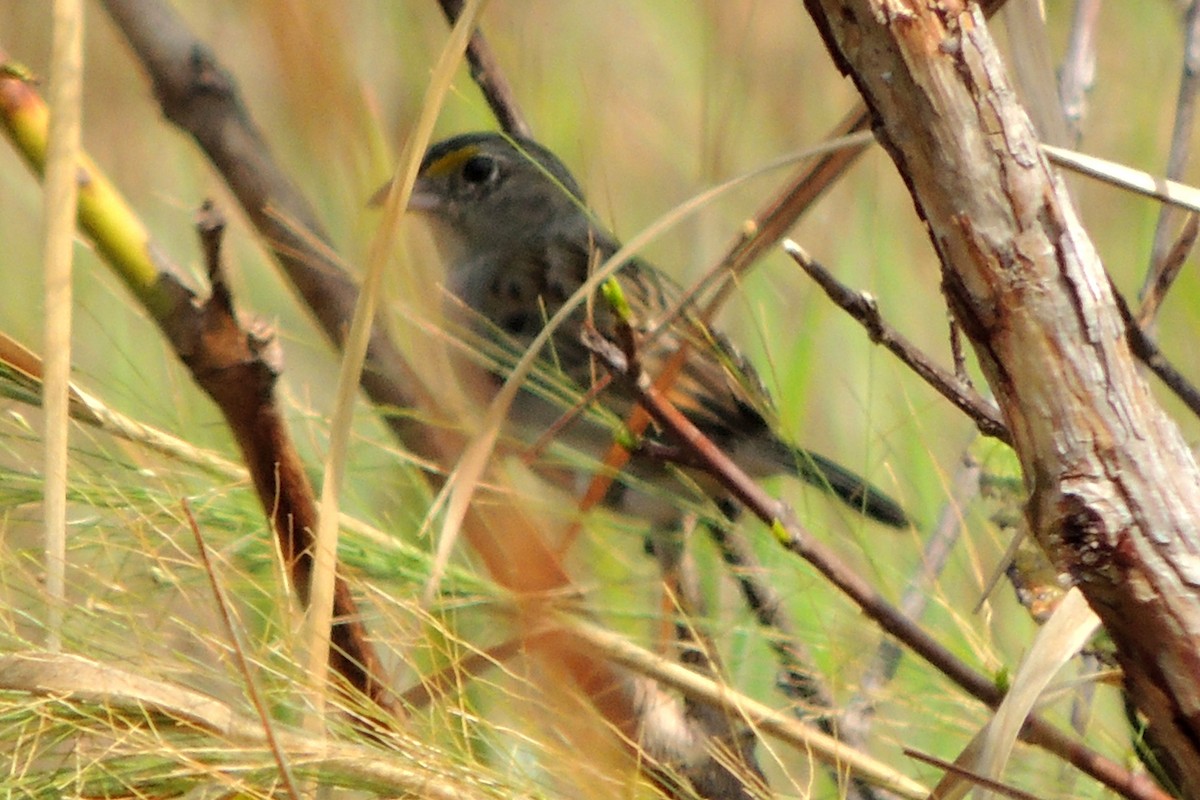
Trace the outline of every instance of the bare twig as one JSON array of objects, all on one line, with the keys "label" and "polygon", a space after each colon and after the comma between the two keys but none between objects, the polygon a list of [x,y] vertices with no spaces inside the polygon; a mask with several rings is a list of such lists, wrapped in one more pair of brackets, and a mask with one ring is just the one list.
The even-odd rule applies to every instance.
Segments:
[{"label": "bare twig", "polygon": [[[1200,87],[1200,2],[1193,0],[1188,5],[1184,23],[1183,62],[1170,148],[1165,173],[1168,179],[1181,180],[1185,172],[1192,148],[1197,92]],[[1139,295],[1144,301],[1153,289],[1163,283],[1162,272],[1167,271],[1171,245],[1179,216],[1179,211],[1165,204],[1160,210],[1154,237],[1149,267]]]},{"label": "bare twig", "polygon": [[904,748],[902,752],[907,756],[939,768],[947,772],[961,777],[972,783],[1016,800],[1044,800],[1038,796],[1021,791],[1015,788],[964,769],[956,764],[909,748]]},{"label": "bare twig", "polygon": [[1200,391],[1163,356],[1157,345],[1138,324],[1123,296],[1113,287],[1113,292],[1117,308],[1126,326],[1126,337],[1132,352],[1141,361],[1196,415],[1200,417]]},{"label": "bare twig", "polygon": [[[1200,213],[1192,211],[1188,215],[1175,242],[1163,257],[1155,260],[1155,267],[1147,277],[1148,285],[1144,286],[1142,292],[1142,300],[1137,317],[1137,324],[1144,331],[1151,332],[1157,318],[1157,313],[1167,292],[1175,280],[1195,245],[1200,228]],[[1165,219],[1160,214],[1160,220]]]},{"label": "bare twig", "polygon": [[867,294],[855,292],[845,286],[794,242],[785,239],[784,249],[818,284],[837,305],[846,311],[866,329],[871,340],[884,345],[938,392],[970,417],[982,433],[1010,444],[1010,435],[996,407],[948,371],[937,365],[883,319],[873,298]]},{"label": "bare twig", "polygon": [[1076,0],[1069,38],[1059,76],[1059,96],[1063,114],[1070,133],[1076,142],[1081,138],[1081,125],[1087,111],[1087,96],[1094,82],[1095,72],[1095,54],[1096,27],[1102,0]]},{"label": "bare twig", "polygon": [[[511,86],[496,62],[490,47],[481,32],[477,30],[472,36],[467,49],[467,58],[473,78],[504,131],[514,136],[531,137],[531,131],[518,106]],[[450,25],[454,24],[462,10],[463,0],[437,0]]]},{"label": "bare twig", "polygon": [[[674,627],[675,639],[681,649],[680,662],[702,673],[716,677],[723,670],[711,635],[698,623],[706,611],[694,562],[682,548],[682,541],[658,537],[650,542],[659,565],[664,587],[672,604],[678,606],[681,614]],[[753,752],[756,740],[752,731],[744,735],[737,728],[736,721],[710,706],[686,697],[685,716],[714,745],[729,752],[737,774],[745,779],[741,783],[751,782],[765,785],[765,780]],[[629,370],[638,374],[643,374],[629,306],[615,280],[604,283],[602,289],[618,321],[615,332],[622,356]],[[741,795],[747,788],[740,784],[735,790]]]},{"label": "bare twig", "polygon": [[[272,333],[260,324],[248,332],[237,319],[220,260],[220,242],[224,221],[208,202],[200,212],[197,226],[206,256],[213,294],[200,306],[187,338],[191,346],[180,354],[198,384],[217,403],[241,450],[262,505],[269,518],[296,590],[303,602],[308,604],[311,579],[313,537],[317,523],[315,497],[301,461],[273,399],[280,355]],[[335,581],[330,665],[354,690],[391,713],[398,710],[382,676],[379,661],[368,640],[348,585],[340,575]],[[356,721],[367,731],[374,731],[378,722],[355,712]]]}]

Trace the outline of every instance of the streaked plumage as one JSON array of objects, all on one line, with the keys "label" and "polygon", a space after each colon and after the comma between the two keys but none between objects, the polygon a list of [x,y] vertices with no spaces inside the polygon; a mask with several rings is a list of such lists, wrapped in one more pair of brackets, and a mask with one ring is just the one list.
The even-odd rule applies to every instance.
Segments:
[{"label": "streaked plumage", "polygon": [[[489,339],[501,332],[516,352],[522,350],[595,268],[617,251],[618,243],[586,213],[580,188],[570,173],[548,150],[531,141],[509,139],[491,132],[460,135],[431,146],[423,161],[409,208],[427,216],[447,267],[449,289],[480,316],[473,326]],[[897,503],[848,470],[823,457],[785,444],[774,432],[775,416],[771,398],[752,367],[720,333],[699,324],[687,307],[654,336],[642,338],[638,355],[651,374],[688,339],[692,351],[670,392],[671,401],[751,475],[791,473],[836,495],[860,512],[891,526],[907,526],[907,517]],[[620,268],[617,277],[642,332],[653,331],[676,306],[681,293],[663,274],[636,258]],[[552,337],[551,349],[542,359],[548,371],[563,375],[581,391],[590,386],[596,369],[578,334],[590,311],[581,304]],[[535,438],[562,415],[564,407],[531,390],[521,393],[512,416],[527,438]],[[573,423],[563,433],[564,440],[599,459],[613,440],[613,429],[590,418]],[[624,387],[613,384],[597,400],[620,419],[628,416],[635,402]],[[628,469],[639,479],[656,485],[669,474],[657,460],[635,453]],[[612,335],[613,315],[601,298],[590,304],[591,321],[601,333]],[[679,513],[667,507],[647,514],[663,523]],[[626,505],[644,512],[655,503],[631,503],[623,496]]]}]

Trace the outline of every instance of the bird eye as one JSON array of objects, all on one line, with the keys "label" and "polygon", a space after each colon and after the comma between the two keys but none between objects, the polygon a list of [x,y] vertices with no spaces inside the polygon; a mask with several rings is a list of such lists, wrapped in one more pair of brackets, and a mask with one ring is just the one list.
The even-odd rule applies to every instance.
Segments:
[{"label": "bird eye", "polygon": [[495,159],[486,155],[475,155],[468,159],[463,165],[461,172],[463,179],[472,184],[482,184],[492,179],[497,171],[497,164]]}]

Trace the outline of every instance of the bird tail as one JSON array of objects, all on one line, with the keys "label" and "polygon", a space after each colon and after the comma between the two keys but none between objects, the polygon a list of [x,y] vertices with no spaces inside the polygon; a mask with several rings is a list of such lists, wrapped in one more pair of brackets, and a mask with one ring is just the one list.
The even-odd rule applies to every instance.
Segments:
[{"label": "bird tail", "polygon": [[793,472],[804,481],[837,497],[851,508],[867,517],[889,526],[897,528],[905,528],[911,524],[911,520],[899,503],[854,472],[819,454],[798,448],[787,448],[791,451],[787,460]]}]

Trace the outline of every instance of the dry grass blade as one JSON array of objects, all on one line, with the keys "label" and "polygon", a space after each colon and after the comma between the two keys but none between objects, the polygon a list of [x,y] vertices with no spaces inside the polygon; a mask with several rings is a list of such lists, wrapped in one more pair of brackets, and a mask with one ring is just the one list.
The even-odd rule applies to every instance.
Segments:
[{"label": "dry grass blade", "polygon": [[929,790],[887,765],[819,731],[738,692],[729,686],[710,679],[633,644],[626,639],[578,618],[559,614],[557,620],[558,624],[590,645],[607,658],[628,668],[747,721],[752,726],[814,756],[819,760],[850,772],[860,778],[903,797],[925,798]]},{"label": "dry grass blade", "polygon": [[414,133],[401,160],[400,172],[387,196],[387,216],[371,243],[366,274],[345,344],[335,407],[330,426],[330,444],[320,502],[320,521],[315,546],[309,626],[309,645],[310,673],[318,711],[322,708],[329,658],[338,529],[338,499],[343,477],[353,412],[382,285],[383,272],[397,235],[400,216],[396,211],[405,207],[415,180],[421,154],[428,142],[454,72],[463,55],[485,0],[469,0],[455,25],[434,70]]},{"label": "dry grass blade", "polygon": [[[70,389],[69,407],[71,419],[94,427],[116,437],[164,455],[176,461],[198,467],[214,475],[234,481],[245,481],[248,476],[246,468],[210,450],[199,448],[185,440],[116,411],[100,399],[73,385]],[[42,361],[38,356],[13,338],[0,331],[0,395],[35,405],[42,404]]]},{"label": "dry grass blade", "polygon": [[45,426],[43,445],[45,482],[43,531],[47,603],[47,644],[51,650],[59,650],[66,602],[66,516],[72,308],[72,265],[81,131],[83,68],[83,6],[81,0],[55,0],[54,11],[53,59],[49,92],[51,119],[47,140],[45,192],[43,198],[44,222],[43,270],[45,283],[44,302],[44,338],[49,356],[46,363]]},{"label": "dry grass blade", "polygon": [[[991,720],[958,760],[972,772],[993,781],[1000,778],[1023,725],[1034,709],[1049,683],[1067,661],[1074,657],[1100,626],[1099,619],[1090,608],[1078,589],[1072,588],[1040,631],[1025,659],[1018,670],[1003,701],[997,708]],[[974,785],[970,778],[950,772],[936,789],[937,797],[952,800],[963,796]],[[985,800],[990,794],[984,791],[979,797]]]},{"label": "dry grass blade", "polygon": [[[168,721],[156,720],[156,736],[162,736],[176,720],[184,731],[201,731],[218,738],[214,744],[256,749],[265,745],[262,723],[201,692],[109,666],[93,660],[74,655],[19,652],[0,656],[0,690],[25,693],[59,702],[98,705],[106,719],[128,715],[135,720],[145,720],[149,714]],[[277,729],[278,742],[300,772],[324,776],[329,782],[370,789],[379,794],[422,797],[448,800],[527,796],[523,791],[498,780],[474,763],[469,771],[451,764],[414,741],[393,736],[391,750],[327,741],[293,730]]]},{"label": "dry grass blade", "polygon": [[281,749],[265,704],[251,672],[249,661],[242,643],[239,628],[234,622],[231,609],[209,556],[208,548],[189,505],[185,501],[183,510],[197,546],[201,564],[208,578],[225,632],[244,683],[245,690],[262,724],[262,731],[287,793],[294,800],[300,800],[300,796],[290,764]]},{"label": "dry grass blade", "polygon": [[1057,165],[1110,184],[1176,206],[1194,211],[1200,211],[1200,190],[1188,185],[1157,177],[1149,173],[1110,161],[1063,148],[1042,144],[1041,148],[1048,158]]}]

